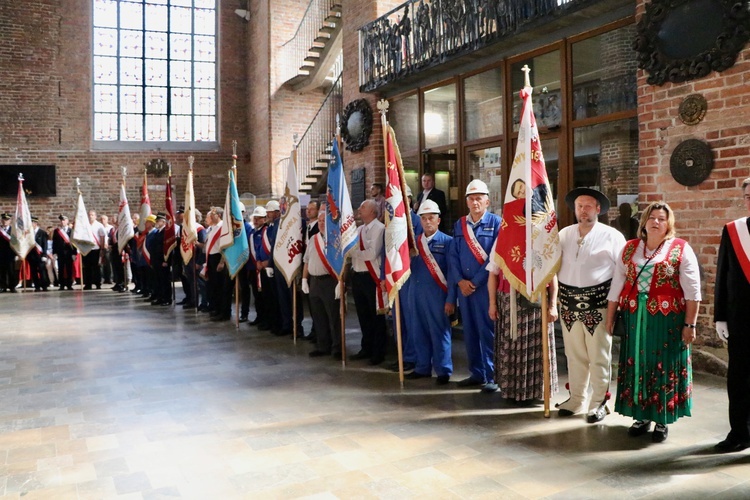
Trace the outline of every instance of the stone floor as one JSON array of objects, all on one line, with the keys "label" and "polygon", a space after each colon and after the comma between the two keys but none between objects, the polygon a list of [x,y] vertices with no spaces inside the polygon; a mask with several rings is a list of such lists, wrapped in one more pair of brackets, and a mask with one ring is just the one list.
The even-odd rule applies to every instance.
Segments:
[{"label": "stone floor", "polygon": [[[207,499],[262,498],[691,498],[750,498],[750,452],[716,456],[711,448],[728,430],[723,380],[696,375],[694,415],[671,426],[668,442],[654,445],[648,437],[627,438],[628,419],[613,414],[597,425],[586,424],[583,418],[544,418],[541,406],[519,408],[494,395],[435,385],[434,380],[408,381],[401,391],[396,374],[355,361],[345,368],[332,359],[309,359],[307,342],[275,337],[243,324],[238,331],[229,323],[211,323],[205,315],[170,307],[152,307],[129,294],[78,290],[71,292],[0,294],[0,498],[116,498],[129,499],[184,498]],[[455,342],[456,378],[466,376],[462,342]],[[350,314],[348,349],[354,353],[358,342],[355,318]],[[558,393],[552,403],[566,398]]]}]

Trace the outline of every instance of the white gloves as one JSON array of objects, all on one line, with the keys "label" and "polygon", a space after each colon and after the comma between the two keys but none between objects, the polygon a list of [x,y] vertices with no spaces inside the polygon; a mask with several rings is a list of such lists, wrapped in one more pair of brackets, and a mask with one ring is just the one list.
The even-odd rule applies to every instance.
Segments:
[{"label": "white gloves", "polygon": [[46,257],[42,257],[41,260],[44,264],[45,263],[47,262],[47,258]]},{"label": "white gloves", "polygon": [[717,335],[721,341],[727,342],[729,337],[728,325],[726,321],[717,321],[715,325],[716,327]]},{"label": "white gloves", "polygon": [[272,278],[274,275],[274,269],[269,267],[268,267],[264,269],[268,278]]},{"label": "white gloves", "polygon": [[310,292],[308,280],[307,278],[302,278],[301,283],[301,288],[304,294],[309,294]]},{"label": "white gloves", "polygon": [[339,284],[336,286],[335,291],[335,299],[337,299],[337,300],[341,298],[341,287],[343,283],[344,282],[339,281]]}]

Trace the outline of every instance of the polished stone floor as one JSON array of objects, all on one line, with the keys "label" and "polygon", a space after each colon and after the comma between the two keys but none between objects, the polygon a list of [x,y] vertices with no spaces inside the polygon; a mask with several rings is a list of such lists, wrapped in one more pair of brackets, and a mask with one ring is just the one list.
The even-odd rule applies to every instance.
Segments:
[{"label": "polished stone floor", "polygon": [[[722,379],[696,375],[694,415],[671,426],[668,442],[654,445],[648,435],[637,439],[625,436],[629,420],[613,414],[597,425],[586,424],[582,417],[544,419],[541,406],[516,407],[500,396],[435,385],[434,378],[408,382],[401,391],[396,374],[355,361],[343,369],[339,361],[309,358],[310,343],[272,336],[248,326],[209,322],[205,315],[170,307],[152,307],[129,294],[78,290],[71,292],[0,294],[0,498],[98,499],[183,498],[206,499],[265,498],[750,498],[750,451],[731,455],[715,455],[711,447],[727,433],[726,398]],[[456,379],[466,375],[462,342],[455,342]],[[347,320],[349,352],[356,352],[358,334],[353,314]],[[566,398],[558,393],[552,403]]]}]

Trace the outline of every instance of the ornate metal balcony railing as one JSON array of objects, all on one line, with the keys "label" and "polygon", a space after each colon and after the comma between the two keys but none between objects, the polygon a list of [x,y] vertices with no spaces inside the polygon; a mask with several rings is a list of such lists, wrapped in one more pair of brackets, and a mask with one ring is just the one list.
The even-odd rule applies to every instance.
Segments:
[{"label": "ornate metal balcony railing", "polygon": [[282,82],[286,82],[298,76],[305,76],[309,72],[302,68],[308,66],[313,67],[318,58],[319,53],[325,50],[330,33],[336,29],[336,24],[340,22],[341,0],[311,0],[293,37],[281,47],[279,57],[281,64],[279,76]]},{"label": "ornate metal balcony railing", "polygon": [[343,111],[343,97],[342,76],[339,68],[339,73],[324,101],[307,129],[298,142],[296,147],[297,157],[296,163],[299,181],[303,191],[309,191],[327,167],[330,158],[329,154],[336,127],[336,116]]},{"label": "ornate metal balcony railing", "polygon": [[409,0],[359,30],[360,67],[360,87],[362,91],[370,91],[404,76],[486,46],[517,31],[525,25],[551,15],[560,16],[570,10],[592,3],[591,0]]}]

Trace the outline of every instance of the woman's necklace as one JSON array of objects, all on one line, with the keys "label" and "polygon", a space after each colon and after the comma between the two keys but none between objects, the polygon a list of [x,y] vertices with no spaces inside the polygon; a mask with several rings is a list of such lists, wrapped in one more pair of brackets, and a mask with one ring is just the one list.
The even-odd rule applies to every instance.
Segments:
[{"label": "woman's necklace", "polygon": [[658,254],[664,244],[666,240],[662,240],[661,242],[656,248],[650,255],[647,255],[647,246],[645,242],[644,241],[643,254],[644,258],[650,260],[657,254]]}]

